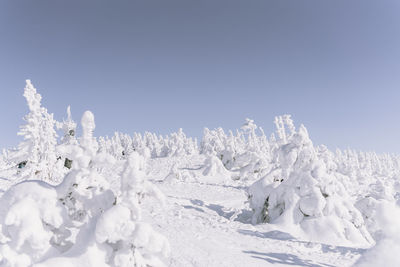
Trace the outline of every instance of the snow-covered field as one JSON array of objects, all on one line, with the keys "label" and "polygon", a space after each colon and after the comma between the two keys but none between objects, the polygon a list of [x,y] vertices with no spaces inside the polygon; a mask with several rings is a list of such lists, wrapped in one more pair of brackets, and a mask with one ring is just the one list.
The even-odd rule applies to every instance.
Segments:
[{"label": "snow-covered field", "polygon": [[[153,221],[153,226],[167,237],[171,245],[171,256],[167,264],[173,266],[267,266],[271,265],[278,266],[351,266],[360,255],[364,252],[364,248],[345,246],[336,246],[313,241],[309,239],[297,238],[283,229],[270,224],[251,225],[252,212],[247,201],[246,186],[239,184],[220,184],[210,181],[202,181],[201,171],[192,171],[193,174],[199,173],[198,178],[191,181],[178,181],[171,183],[161,182],[173,160],[156,159],[151,161],[150,165],[152,170],[151,175],[155,180],[157,185],[167,197],[167,208],[156,208],[151,216],[153,202],[145,203],[146,209],[149,213],[148,218]],[[190,166],[200,166],[204,160],[202,156],[196,156],[189,159],[189,164],[182,164],[181,170],[185,170]]]},{"label": "snow-covered field", "polygon": [[[82,136],[75,136],[77,126],[68,107],[67,119],[59,123],[40,104],[41,97],[28,80],[24,95],[27,100],[30,112],[25,118],[26,124],[20,128],[24,141],[15,149],[4,150],[0,158],[0,266],[14,267],[77,266],[305,266],[313,267],[344,266],[400,266],[397,254],[400,250],[400,156],[348,150],[331,152],[327,147],[313,145],[305,126],[296,127],[288,115],[275,117],[276,132],[269,137],[250,118],[234,133],[219,128],[214,130],[205,129],[201,142],[186,136],[182,130],[167,136],[159,136],[149,133],[132,135],[117,133],[112,137],[95,137],[95,117],[90,111],[84,113],[81,120]],[[62,131],[61,138],[56,135],[57,130]]]}]

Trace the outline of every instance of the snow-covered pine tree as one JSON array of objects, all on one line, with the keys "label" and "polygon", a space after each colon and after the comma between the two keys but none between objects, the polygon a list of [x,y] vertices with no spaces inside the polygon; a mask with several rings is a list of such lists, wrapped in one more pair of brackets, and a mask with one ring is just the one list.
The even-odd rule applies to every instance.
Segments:
[{"label": "snow-covered pine tree", "polygon": [[[327,165],[322,159],[318,158],[318,154],[305,128],[302,124],[297,132],[292,126],[293,122],[289,121],[290,117],[276,117],[278,135],[280,139],[278,140],[279,146],[276,150],[274,156],[277,160],[275,168],[270,173],[253,184],[248,190],[250,201],[250,205],[254,211],[252,223],[265,222],[292,226],[297,225],[313,240],[336,242],[346,242],[362,244],[370,244],[372,239],[366,228],[361,214],[354,206],[351,199],[342,182],[344,176],[327,169]],[[289,128],[289,135],[284,129]]]},{"label": "snow-covered pine tree", "polygon": [[55,121],[52,114],[48,113],[46,108],[41,107],[41,96],[35,89],[30,80],[26,80],[26,85],[24,91],[24,96],[27,101],[29,112],[24,118],[26,124],[20,127],[20,132],[17,134],[24,137],[24,141],[19,144],[19,158],[26,162],[26,169],[21,173],[23,177],[27,176],[30,179],[37,179],[50,181],[54,181],[53,172],[53,168],[57,161],[55,150],[57,142],[57,135],[55,129]]}]

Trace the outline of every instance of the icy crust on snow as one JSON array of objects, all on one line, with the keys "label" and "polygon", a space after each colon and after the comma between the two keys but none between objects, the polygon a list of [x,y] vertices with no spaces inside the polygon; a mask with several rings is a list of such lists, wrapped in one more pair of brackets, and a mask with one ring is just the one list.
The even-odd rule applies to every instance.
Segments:
[{"label": "icy crust on snow", "polygon": [[117,180],[121,182],[112,190],[108,181],[99,171],[108,168],[116,168],[116,162],[110,154],[98,153],[98,144],[92,133],[95,127],[93,114],[87,110],[82,117],[83,134],[78,144],[65,145],[63,149],[70,152],[68,156],[74,161],[73,167],[60,185],[55,186],[39,181],[28,181],[13,185],[0,199],[0,266],[10,267],[45,266],[113,266],[117,267],[140,266],[164,266],[164,260],[169,254],[169,245],[166,239],[158,233],[147,223],[142,221],[140,202],[147,195],[152,195],[163,201],[162,193],[144,179],[143,160],[139,154],[133,153],[125,162],[122,170]]},{"label": "icy crust on snow", "polygon": [[333,172],[328,173],[325,163],[318,159],[316,152],[304,126],[300,126],[299,131],[295,131],[291,124],[291,135],[282,135],[281,143],[275,150],[277,162],[273,171],[249,187],[248,191],[251,205],[254,211],[252,223],[266,222],[286,226],[298,226],[309,240],[340,244],[352,244],[365,245],[372,244],[373,240],[366,228],[362,215],[354,206],[352,200],[346,191],[343,185]]}]

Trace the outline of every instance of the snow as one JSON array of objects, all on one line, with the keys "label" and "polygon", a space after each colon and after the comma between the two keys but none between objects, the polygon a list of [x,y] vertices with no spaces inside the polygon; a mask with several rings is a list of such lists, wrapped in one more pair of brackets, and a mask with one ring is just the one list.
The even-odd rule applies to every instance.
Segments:
[{"label": "snow", "polygon": [[[400,156],[348,150],[331,152],[327,147],[314,145],[305,126],[296,127],[289,115],[275,117],[276,133],[267,138],[263,130],[250,118],[233,134],[220,128],[212,130],[206,128],[199,146],[196,139],[185,136],[182,129],[165,137],[150,133],[129,135],[116,132],[112,138],[95,136],[95,115],[87,110],[81,118],[82,136],[75,136],[76,126],[69,106],[66,120],[58,122],[40,106],[41,96],[28,80],[24,93],[30,109],[23,131],[25,139],[17,149],[4,150],[0,158],[0,252],[0,267],[93,266],[107,267],[150,266],[307,266],[311,267],[334,266],[400,266],[397,254],[400,249]],[[63,136],[57,141],[54,127],[64,130]],[[18,166],[19,160],[26,160],[27,166]],[[43,148],[30,155],[35,147]]]},{"label": "snow", "polygon": [[[193,181],[191,182],[177,182],[173,183],[157,182],[157,186],[163,191],[167,198],[167,207],[161,210],[153,208],[151,202],[144,202],[146,212],[144,216],[154,219],[154,224],[157,228],[169,241],[171,245],[171,255],[168,262],[169,266],[244,266],[288,266],[293,265],[308,266],[351,266],[363,250],[346,246],[334,246],[311,241],[307,239],[297,238],[292,234],[276,225],[264,224],[255,225],[251,224],[251,211],[247,202],[247,195],[243,187],[239,185],[229,185],[214,183],[205,183],[201,181]],[[167,168],[171,163],[166,160],[158,159],[151,162],[151,175],[156,181],[163,176],[162,170]],[[187,160],[196,165],[204,161],[202,156],[197,156]]]},{"label": "snow", "polygon": [[400,250],[400,231],[399,227],[400,221],[400,207],[390,203],[385,203],[382,207],[376,211],[380,214],[376,218],[378,219],[381,226],[380,228],[383,232],[375,247],[365,253],[359,260],[355,265],[355,267],[389,266],[400,266],[400,258],[398,254]]}]

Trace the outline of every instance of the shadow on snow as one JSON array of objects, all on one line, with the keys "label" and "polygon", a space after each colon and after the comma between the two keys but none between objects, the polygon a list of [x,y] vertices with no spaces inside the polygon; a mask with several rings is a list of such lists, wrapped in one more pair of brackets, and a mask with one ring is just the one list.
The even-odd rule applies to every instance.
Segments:
[{"label": "shadow on snow", "polygon": [[[265,232],[254,231],[246,230],[239,229],[238,231],[240,234],[263,238],[293,242],[302,244],[308,247],[312,247],[315,245],[320,245],[322,253],[340,253],[341,255],[345,255],[349,253],[356,254],[360,254],[365,253],[366,249],[332,245],[303,241],[297,239],[288,233],[276,230]],[[252,254],[252,257],[265,260],[271,263],[277,263],[291,265],[297,265],[304,266],[313,267],[334,266],[329,264],[313,263],[308,260],[302,260],[297,256],[288,254],[274,253],[264,253],[253,251],[242,251],[245,253]]]},{"label": "shadow on snow", "polygon": [[280,253],[262,253],[254,251],[243,251],[244,253],[252,255],[251,256],[251,257],[266,261],[272,264],[281,264],[298,266],[313,267],[334,267],[333,265],[321,263],[313,263],[313,262],[309,260],[305,260],[301,259],[297,256],[292,254]]}]

